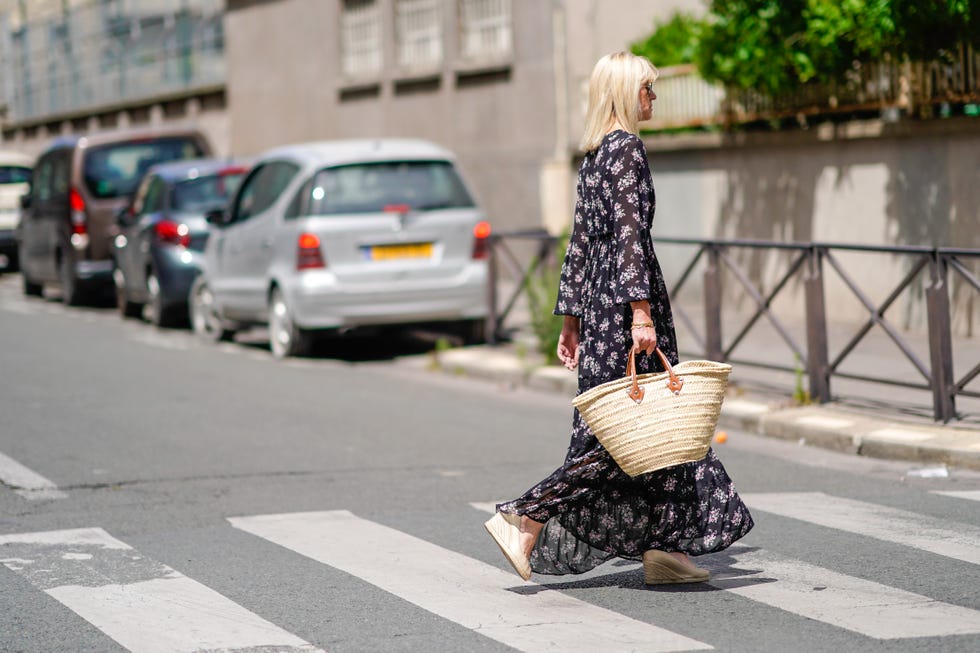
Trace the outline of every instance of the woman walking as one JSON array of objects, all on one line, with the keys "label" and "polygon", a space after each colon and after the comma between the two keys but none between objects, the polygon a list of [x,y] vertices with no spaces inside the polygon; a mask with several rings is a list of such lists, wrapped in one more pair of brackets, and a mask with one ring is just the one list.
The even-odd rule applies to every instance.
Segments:
[{"label": "woman walking", "polygon": [[[645,148],[637,134],[639,121],[651,118],[656,70],[647,59],[621,51],[601,58],[591,74],[583,149],[586,153],[579,172],[573,230],[562,268],[556,314],[565,316],[557,353],[566,368],[578,368],[578,393],[625,375],[627,357],[632,346],[637,347],[637,373],[664,371],[653,350],[659,348],[673,365],[678,362],[676,339],[668,295],[650,233],[656,201]],[[646,584],[700,582],[708,580],[708,571],[694,565],[689,557],[723,550],[750,531],[754,523],[720,461],[710,449],[704,459],[631,478],[619,468],[575,410],[571,440],[564,464],[518,499],[500,504],[486,527],[516,571],[526,580],[534,572],[545,574],[583,573],[614,557],[643,561]]]}]

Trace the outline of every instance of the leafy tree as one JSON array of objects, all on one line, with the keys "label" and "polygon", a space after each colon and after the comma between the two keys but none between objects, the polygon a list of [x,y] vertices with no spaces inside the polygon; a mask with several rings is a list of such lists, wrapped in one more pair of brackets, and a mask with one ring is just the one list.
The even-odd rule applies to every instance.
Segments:
[{"label": "leafy tree", "polygon": [[748,88],[776,95],[811,81],[828,82],[840,80],[858,64],[878,60],[888,56],[898,59],[926,60],[949,57],[959,43],[969,42],[980,48],[980,0],[711,0],[707,17],[702,21],[682,14],[659,26],[651,37],[634,45],[634,51],[647,56],[659,66],[694,61],[705,78],[741,88]]},{"label": "leafy tree", "polygon": [[655,23],[653,33],[645,39],[632,44],[631,49],[633,53],[646,57],[658,67],[694,63],[697,53],[700,35],[705,23],[689,14],[675,13],[668,22]]}]

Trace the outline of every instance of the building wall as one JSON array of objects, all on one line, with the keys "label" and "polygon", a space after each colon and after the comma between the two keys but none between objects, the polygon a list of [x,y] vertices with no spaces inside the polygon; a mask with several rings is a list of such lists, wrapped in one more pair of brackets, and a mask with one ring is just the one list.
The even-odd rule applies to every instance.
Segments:
[{"label": "building wall", "polygon": [[[777,133],[738,138],[711,137],[685,145],[668,138],[647,138],[657,195],[654,238],[666,236],[860,244],[876,246],[912,245],[980,249],[980,124],[975,120],[963,119],[939,122],[889,124],[876,121],[818,133]],[[875,303],[880,305],[907,272],[912,257],[841,252],[836,255],[846,272]],[[953,274],[953,317],[956,334],[980,337],[980,296]],[[824,270],[828,310],[832,319],[850,321],[868,319],[868,313],[829,266]],[[786,253],[732,250],[735,257],[754,281],[770,289],[786,267]],[[897,326],[916,329],[925,328],[925,305],[920,292],[927,277],[921,274],[885,316]],[[692,252],[689,248],[665,244],[657,249],[668,278],[677,279]],[[796,302],[787,312],[802,312],[802,292],[781,293],[779,301]],[[753,305],[731,278],[727,289],[746,307]],[[980,258],[963,259],[980,277]],[[690,284],[692,297],[699,294],[697,277]]]}]

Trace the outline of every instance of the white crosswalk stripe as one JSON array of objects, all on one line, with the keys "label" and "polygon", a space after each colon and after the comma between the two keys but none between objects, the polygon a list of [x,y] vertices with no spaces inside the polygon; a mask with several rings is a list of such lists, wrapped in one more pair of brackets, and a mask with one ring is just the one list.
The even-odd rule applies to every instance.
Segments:
[{"label": "white crosswalk stripe", "polygon": [[855,500],[836,497],[817,492],[743,494],[742,498],[751,508],[815,524],[906,546],[975,564],[980,564],[980,528],[965,524],[957,524],[954,530],[939,520],[911,512]]},{"label": "white crosswalk stripe", "polygon": [[[978,633],[980,629],[980,611],[943,603],[924,596],[846,575],[800,561],[782,557],[770,552],[750,549],[737,545],[727,550],[746,573],[710,581],[710,585],[783,610],[878,639],[891,639]],[[496,502],[483,502],[469,504],[482,512],[494,513]],[[746,578],[757,580],[746,585]],[[618,568],[612,573],[621,573],[623,569]]]},{"label": "white crosswalk stripe", "polygon": [[98,527],[0,536],[0,561],[8,568],[23,575],[35,586],[68,607],[121,645],[132,651],[151,653],[178,653],[211,650],[246,649],[265,647],[282,653],[319,651],[315,647],[258,616],[220,594],[166,566],[140,555],[137,551]]},{"label": "white crosswalk stripe", "polygon": [[750,551],[736,545],[729,550],[739,566],[749,569],[758,582],[743,584],[744,575],[735,582],[728,580],[713,580],[710,584],[756,601],[805,617],[833,625],[877,639],[893,639],[980,633],[980,611],[936,601],[931,598],[836,572],[797,560],[785,558],[764,550]]},{"label": "white crosswalk stripe", "polygon": [[513,574],[341,510],[233,518],[228,521],[238,528],[320,562],[342,570],[443,617],[521,651],[561,650],[642,651],[656,652],[703,650],[713,647],[659,627],[638,621],[552,590],[525,595],[506,591],[521,581]]}]

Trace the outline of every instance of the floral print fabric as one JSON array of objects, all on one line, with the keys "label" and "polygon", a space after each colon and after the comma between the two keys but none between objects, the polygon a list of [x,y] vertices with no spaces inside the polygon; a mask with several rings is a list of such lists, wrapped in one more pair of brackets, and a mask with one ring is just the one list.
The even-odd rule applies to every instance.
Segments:
[{"label": "floral print fabric", "polygon": [[[722,550],[750,531],[754,523],[717,456],[711,450],[704,459],[632,478],[623,472],[597,440],[576,409],[571,440],[564,464],[518,499],[498,505],[498,511],[526,515],[545,524],[531,557],[532,571],[545,574],[584,573],[612,557],[640,559],[645,550],[682,551],[694,556]],[[673,364],[678,362],[676,338],[666,285],[654,252],[650,231],[655,207],[655,195],[645,149],[639,137],[621,130],[609,133],[598,148],[586,155],[579,172],[573,232],[563,265],[555,314],[580,316],[578,393],[625,375],[626,359],[632,343],[630,301],[649,299],[660,349]],[[637,356],[637,372],[663,371],[657,356]]]}]

